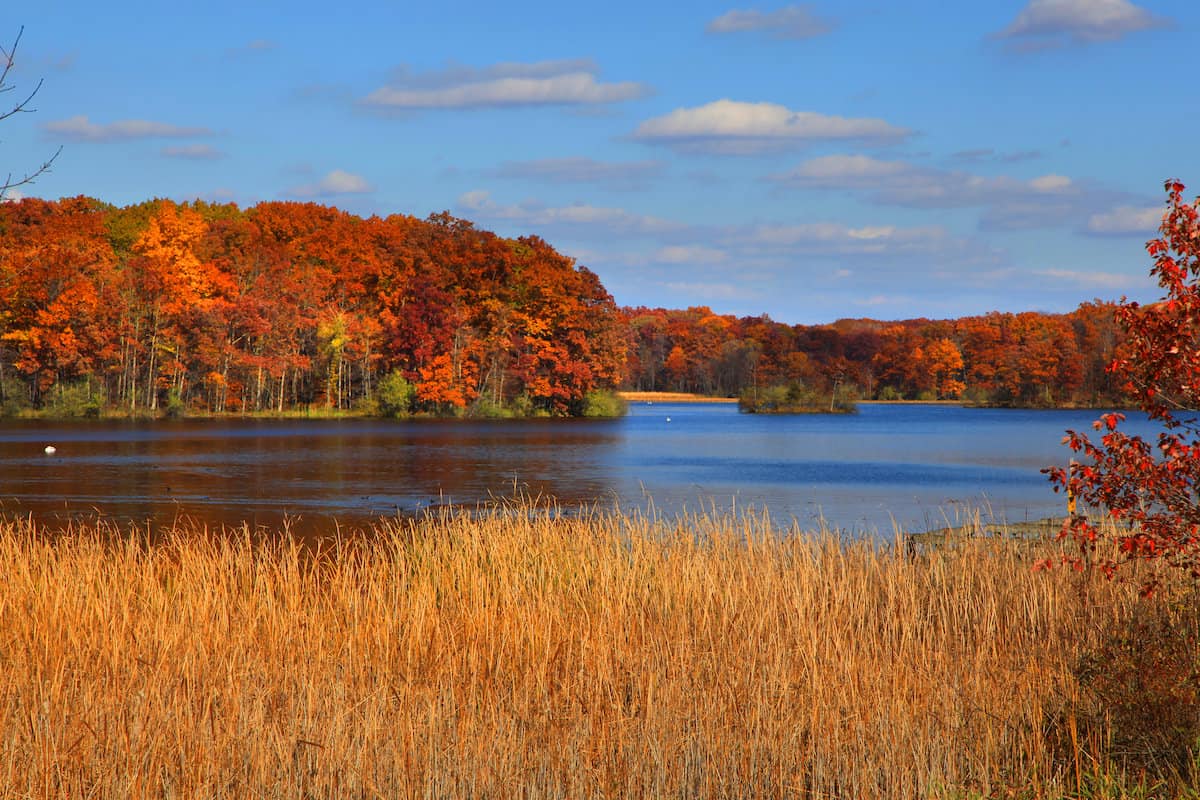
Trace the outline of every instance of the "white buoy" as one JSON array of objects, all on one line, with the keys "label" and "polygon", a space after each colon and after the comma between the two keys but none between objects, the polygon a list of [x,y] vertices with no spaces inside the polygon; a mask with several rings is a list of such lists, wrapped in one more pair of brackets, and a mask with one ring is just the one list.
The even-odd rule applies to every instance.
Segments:
[{"label": "white buoy", "polygon": [[666,422],[669,423],[671,422],[671,419],[668,415],[666,418]]},{"label": "white buoy", "polygon": [[50,455],[54,455],[56,452],[56,448],[52,445],[47,445],[44,449],[45,454]]}]

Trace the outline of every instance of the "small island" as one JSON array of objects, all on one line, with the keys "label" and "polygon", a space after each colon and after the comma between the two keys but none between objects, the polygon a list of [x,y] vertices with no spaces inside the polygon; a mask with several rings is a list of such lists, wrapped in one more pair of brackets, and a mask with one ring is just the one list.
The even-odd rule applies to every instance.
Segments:
[{"label": "small island", "polygon": [[828,393],[817,391],[798,382],[778,385],[763,388],[751,387],[743,391],[738,399],[739,412],[756,414],[846,414],[858,413],[854,397],[848,392],[839,392],[837,385]]}]

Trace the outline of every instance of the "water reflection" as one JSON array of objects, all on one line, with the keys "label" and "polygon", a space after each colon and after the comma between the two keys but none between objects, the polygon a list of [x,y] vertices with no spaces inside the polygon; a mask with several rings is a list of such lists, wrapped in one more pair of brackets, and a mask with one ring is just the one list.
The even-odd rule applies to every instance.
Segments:
[{"label": "water reflection", "polygon": [[[410,513],[437,503],[473,504],[498,494],[515,492],[558,497],[570,504],[601,498],[611,485],[609,452],[617,445],[619,423],[573,424],[567,421],[473,423],[349,421],[250,421],[70,424],[10,423],[0,427],[0,502],[5,513],[63,519],[101,512],[125,522],[160,523],[183,515],[216,523],[276,526],[286,518],[298,529],[326,527],[335,519],[345,526],[363,525],[380,517]],[[43,443],[54,441],[58,451],[52,458],[42,454]]]},{"label": "water reflection", "polygon": [[[277,527],[286,519],[299,531],[320,533],[366,525],[382,516],[408,515],[439,502],[473,506],[489,499],[520,494],[555,498],[565,506],[595,503],[664,511],[755,507],[810,528],[823,520],[837,527],[888,534],[895,523],[908,529],[938,526],[973,508],[1012,520],[1061,514],[1062,499],[1053,495],[1039,469],[1068,457],[1059,443],[1065,427],[1087,428],[1097,412],[1046,412],[966,409],[938,406],[866,406],[855,416],[756,417],[739,415],[728,405],[638,405],[626,419],[601,421],[550,420],[475,422],[413,421],[213,421],[52,423],[16,420],[0,424],[0,512],[60,521],[102,514],[126,523],[158,525],[185,515],[209,523]],[[53,457],[42,453],[46,443],[58,447]]]}]

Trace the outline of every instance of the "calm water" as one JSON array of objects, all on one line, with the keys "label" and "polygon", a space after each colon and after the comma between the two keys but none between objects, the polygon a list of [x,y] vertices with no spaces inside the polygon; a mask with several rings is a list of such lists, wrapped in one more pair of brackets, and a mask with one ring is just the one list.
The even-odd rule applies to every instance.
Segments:
[{"label": "calm water", "polygon": [[[1065,428],[1088,429],[1097,412],[965,409],[951,406],[865,406],[854,416],[740,416],[733,405],[638,404],[621,420],[554,420],[481,422],[348,420],[344,421],[0,422],[0,514],[33,516],[50,521],[103,515],[129,521],[160,523],[183,515],[211,522],[275,526],[286,518],[306,533],[361,526],[381,516],[407,515],[439,502],[469,505],[519,492],[557,498],[564,506],[593,503],[674,513],[680,510],[766,508],[779,519],[795,518],[807,527],[822,519],[839,528],[890,534],[894,522],[909,530],[938,527],[975,508],[998,520],[1018,521],[1062,514],[1063,505],[1038,470],[1069,458],[1060,441]],[[45,444],[56,445],[57,455],[44,455]]]}]

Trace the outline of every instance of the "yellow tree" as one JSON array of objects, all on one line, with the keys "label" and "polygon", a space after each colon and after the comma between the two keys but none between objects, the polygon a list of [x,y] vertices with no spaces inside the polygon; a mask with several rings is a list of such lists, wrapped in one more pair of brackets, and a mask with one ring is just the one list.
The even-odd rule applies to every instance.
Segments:
[{"label": "yellow tree", "polygon": [[928,373],[935,391],[939,399],[953,398],[958,396],[967,388],[962,380],[964,362],[961,352],[956,344],[950,338],[941,338],[928,343],[924,350],[924,368]]},{"label": "yellow tree", "polygon": [[170,201],[162,201],[146,228],[134,243],[133,251],[143,257],[143,288],[150,340],[149,345],[148,390],[150,408],[157,408],[158,388],[172,388],[180,395],[184,394],[187,369],[186,345],[191,324],[198,315],[208,311],[214,298],[235,291],[232,279],[209,263],[203,262],[197,255],[208,226],[199,214],[185,206],[178,206]]}]

